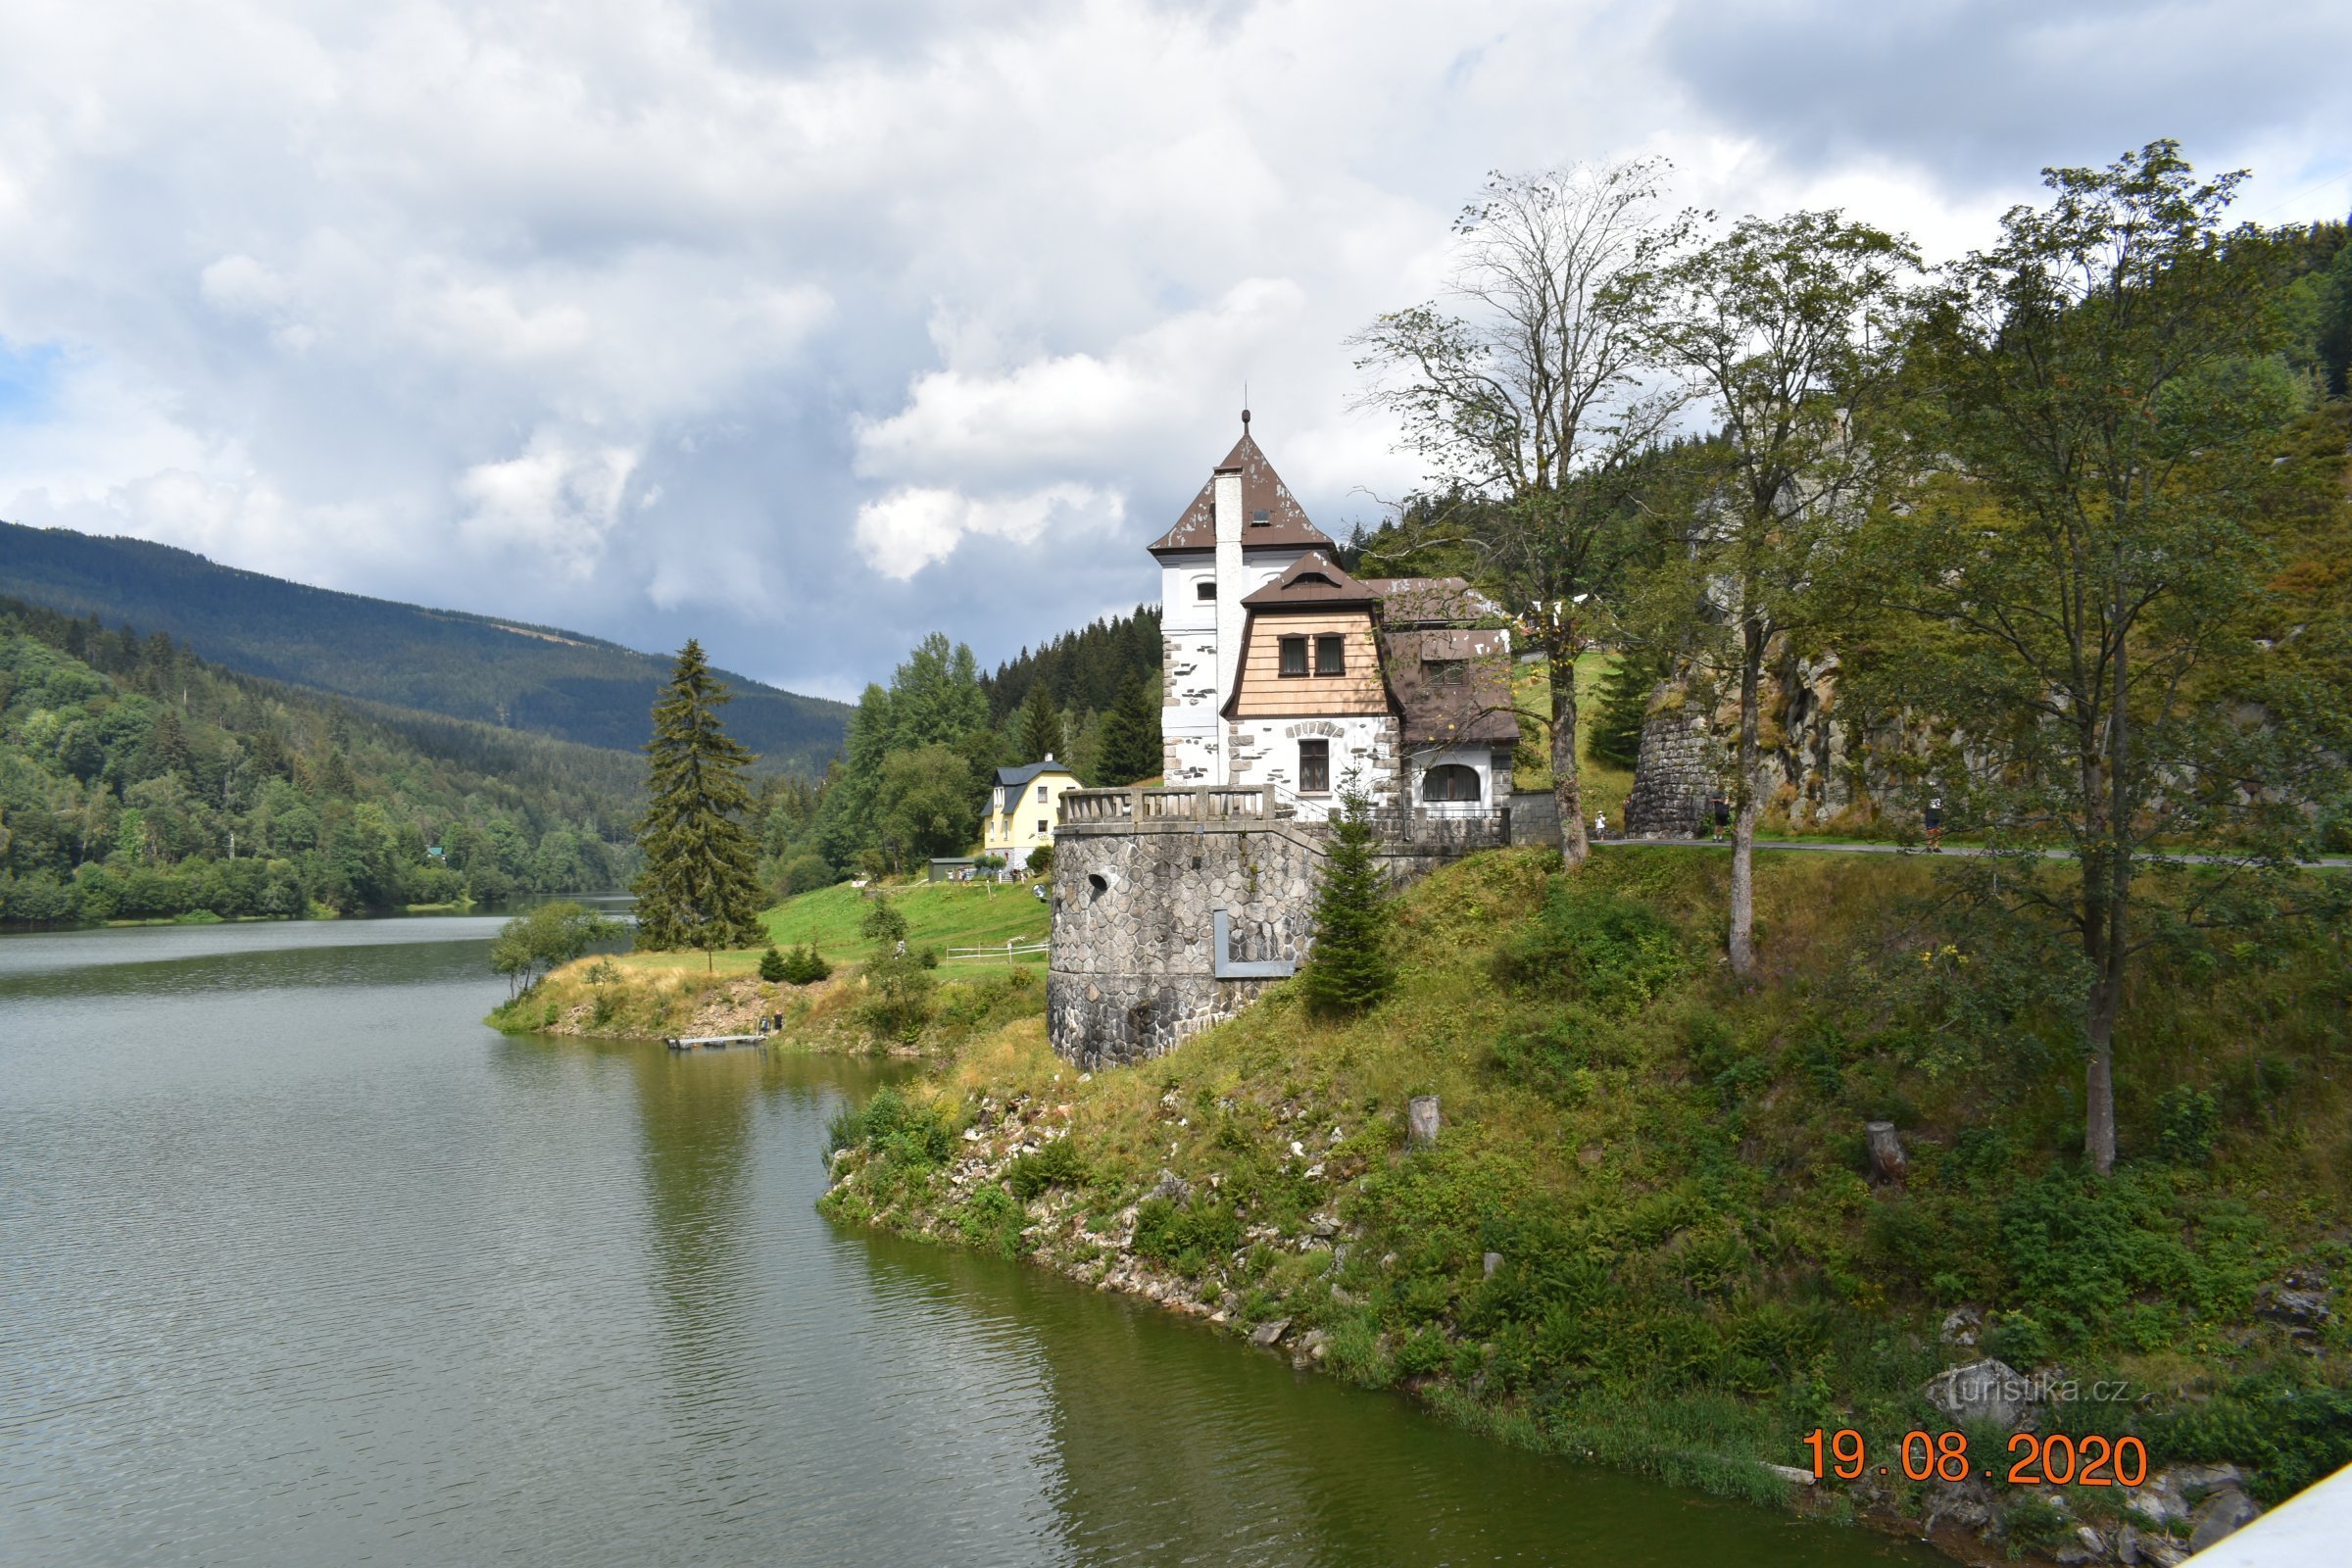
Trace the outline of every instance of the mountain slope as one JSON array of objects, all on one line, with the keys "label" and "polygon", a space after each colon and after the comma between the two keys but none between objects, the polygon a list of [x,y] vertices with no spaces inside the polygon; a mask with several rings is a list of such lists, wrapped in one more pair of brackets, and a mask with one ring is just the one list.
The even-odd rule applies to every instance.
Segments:
[{"label": "mountain slope", "polygon": [[[218,564],[190,552],[143,541],[0,523],[0,593],[67,612],[165,631],[206,659],[247,672],[406,708],[530,731],[597,747],[633,750],[644,742],[656,689],[668,670],[665,660],[577,633],[315,588]],[[730,731],[774,765],[814,773],[839,746],[849,710],[844,705],[794,694],[722,671],[737,697],[727,713]]]}]

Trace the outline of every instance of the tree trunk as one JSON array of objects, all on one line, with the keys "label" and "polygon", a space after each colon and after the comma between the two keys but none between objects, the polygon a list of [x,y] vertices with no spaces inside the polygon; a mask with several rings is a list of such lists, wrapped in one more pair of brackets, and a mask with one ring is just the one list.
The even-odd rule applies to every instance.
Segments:
[{"label": "tree trunk", "polygon": [[2113,660],[2113,683],[2102,794],[2105,847],[2102,862],[2088,869],[2097,880],[2096,903],[2086,908],[2086,932],[2094,935],[2093,973],[2086,1029],[2089,1055],[2086,1063],[2085,1152],[2094,1172],[2103,1178],[2111,1173],[2116,1157],[2116,1117],[2113,1076],[2113,1040],[2123,993],[2128,956],[2128,907],[2132,875],[2131,840],[2132,807],[2128,776],[2127,649],[2119,637]]},{"label": "tree trunk", "polygon": [[1745,979],[1754,972],[1753,923],[1753,860],[1755,828],[1759,813],[1754,785],[1757,770],[1761,673],[1766,640],[1762,622],[1751,614],[1743,620],[1733,852],[1728,948],[1731,966],[1736,976]]},{"label": "tree trunk", "polygon": [[1575,674],[1575,639],[1562,634],[1547,651],[1547,666],[1551,675],[1551,762],[1555,800],[1560,820],[1560,845],[1563,863],[1571,870],[1583,865],[1589,855],[1590,847],[1582,811],[1578,705]]}]

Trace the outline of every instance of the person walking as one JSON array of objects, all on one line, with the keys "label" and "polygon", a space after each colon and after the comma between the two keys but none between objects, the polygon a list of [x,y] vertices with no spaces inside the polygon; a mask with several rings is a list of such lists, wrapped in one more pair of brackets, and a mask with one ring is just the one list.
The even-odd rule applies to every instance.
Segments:
[{"label": "person walking", "polygon": [[1724,796],[1717,794],[1710,800],[1710,841],[1720,840],[1730,822],[1730,804]]},{"label": "person walking", "polygon": [[1939,853],[1943,819],[1940,796],[1932,797],[1927,805],[1923,820],[1928,850],[1932,853]]},{"label": "person walking", "polygon": [[1607,824],[1604,812],[1596,812],[1594,823],[1593,838],[1600,839],[1607,837]]}]

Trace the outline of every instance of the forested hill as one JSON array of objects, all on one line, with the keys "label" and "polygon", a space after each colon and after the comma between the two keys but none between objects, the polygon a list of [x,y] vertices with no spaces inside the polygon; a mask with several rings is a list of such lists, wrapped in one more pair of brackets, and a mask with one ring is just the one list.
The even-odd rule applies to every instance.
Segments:
[{"label": "forested hill", "polygon": [[[0,594],[68,612],[168,633],[206,659],[235,669],[360,698],[605,748],[632,751],[644,742],[656,688],[668,671],[665,660],[577,633],[315,588],[218,564],[189,552],[149,542],[0,523]],[[726,713],[730,731],[773,766],[814,775],[840,746],[850,710],[845,705],[799,695],[721,671],[737,698]]]},{"label": "forested hill", "polygon": [[89,620],[0,598],[0,923],[346,911],[618,886],[636,864],[628,828],[642,801],[643,760],[621,753],[347,700],[213,666],[161,634],[92,627]]}]

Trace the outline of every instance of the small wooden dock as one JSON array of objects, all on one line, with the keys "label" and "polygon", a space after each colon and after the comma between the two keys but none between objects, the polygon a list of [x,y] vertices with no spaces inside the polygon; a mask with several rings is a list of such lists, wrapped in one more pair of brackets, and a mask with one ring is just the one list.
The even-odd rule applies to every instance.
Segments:
[{"label": "small wooden dock", "polygon": [[764,1043],[766,1035],[751,1034],[664,1038],[664,1044],[673,1051],[706,1050],[725,1049],[743,1045],[760,1045]]}]

